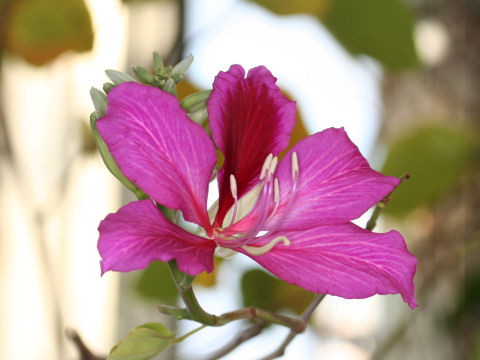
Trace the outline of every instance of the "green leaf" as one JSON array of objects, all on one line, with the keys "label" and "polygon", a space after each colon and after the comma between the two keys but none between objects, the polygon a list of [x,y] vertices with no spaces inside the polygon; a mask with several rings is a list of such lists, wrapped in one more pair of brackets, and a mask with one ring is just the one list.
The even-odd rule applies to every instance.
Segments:
[{"label": "green leaf", "polygon": [[399,70],[412,67],[418,64],[413,39],[413,17],[411,12],[404,3],[399,0],[333,0],[325,14],[320,18],[325,25],[352,54],[366,54],[375,58],[391,70]]},{"label": "green leaf", "polygon": [[447,192],[458,180],[460,176],[472,163],[478,153],[478,140],[473,137],[474,132],[442,126],[426,126],[414,130],[398,139],[390,145],[389,151],[382,172],[388,175],[400,176],[405,173],[409,173],[411,177],[395,190],[390,201],[384,211],[392,215],[403,216],[418,206],[428,206],[437,198]]},{"label": "green leaf", "polygon": [[9,20],[6,30],[6,45],[8,50],[35,65],[42,65],[54,59],[61,54],[70,50],[81,52],[91,50],[93,43],[93,31],[90,16],[83,0],[15,0],[10,12]]},{"label": "green leaf", "polygon": [[111,350],[107,360],[145,360],[150,359],[176,342],[175,337],[165,325],[158,323],[148,323],[134,328],[117,344]]},{"label": "green leaf", "polygon": [[296,286],[287,283],[259,269],[255,269],[247,271],[243,274],[241,283],[243,302],[244,306],[255,306],[264,309],[276,312],[282,310],[289,310],[297,314],[301,314],[314,297],[314,294]]},{"label": "green leaf", "polygon": [[170,305],[175,305],[178,297],[178,291],[173,281],[167,264],[159,261],[154,261],[142,272],[135,286],[137,291],[143,298],[161,302],[162,303]]}]

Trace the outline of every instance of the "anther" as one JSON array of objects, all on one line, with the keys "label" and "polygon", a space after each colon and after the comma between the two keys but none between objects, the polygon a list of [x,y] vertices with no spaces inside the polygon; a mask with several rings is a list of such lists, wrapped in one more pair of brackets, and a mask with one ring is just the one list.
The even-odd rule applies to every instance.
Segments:
[{"label": "anther", "polygon": [[292,181],[294,181],[299,172],[298,158],[296,152],[293,152],[292,155]]},{"label": "anther", "polygon": [[268,169],[268,180],[270,180],[271,176],[272,175],[274,174],[276,167],[278,163],[278,157],[274,156],[272,160],[270,165]]},{"label": "anther", "polygon": [[257,256],[265,254],[271,250],[275,245],[283,241],[284,246],[288,246],[291,244],[290,243],[289,239],[285,236],[278,236],[268,243],[260,247],[243,245],[242,248],[244,250],[251,255]]},{"label": "anther", "polygon": [[275,178],[274,181],[274,202],[277,203],[278,203],[280,198],[279,189],[279,183],[278,178]]},{"label": "anther", "polygon": [[265,177],[267,169],[269,169],[271,161],[272,161],[273,155],[271,152],[266,158],[262,167],[260,176],[260,180],[263,180]]},{"label": "anther", "polygon": [[232,195],[233,198],[237,198],[237,185],[236,180],[233,174],[231,174],[230,177],[230,187]]}]

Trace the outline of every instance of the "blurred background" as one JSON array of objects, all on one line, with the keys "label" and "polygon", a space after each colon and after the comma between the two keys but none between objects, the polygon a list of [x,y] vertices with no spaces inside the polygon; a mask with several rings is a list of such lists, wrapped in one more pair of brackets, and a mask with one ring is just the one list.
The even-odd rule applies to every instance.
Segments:
[{"label": "blurred background", "polygon": [[[89,131],[89,115],[93,110],[88,93],[91,86],[101,87],[106,80],[105,68],[129,72],[131,64],[152,67],[151,54],[156,49],[169,65],[191,52],[196,58],[186,80],[178,85],[180,97],[197,90],[210,88],[215,75],[236,62],[247,68],[265,64],[278,79],[279,86],[298,104],[298,121],[292,141],[331,126],[344,127],[373,167],[395,177],[408,173],[412,176],[395,191],[375,231],[400,230],[419,263],[415,280],[418,307],[412,312],[399,296],[378,296],[362,300],[344,300],[329,295],[319,306],[306,333],[297,337],[287,350],[284,359],[453,359],[480,360],[480,161],[479,152],[480,108],[480,3],[475,0],[275,0],[98,0],[0,0],[0,359],[81,359],[78,350],[66,335],[66,329],[76,330],[93,353],[103,357],[132,327],[150,321],[161,321],[183,334],[196,325],[185,322],[178,324],[157,314],[155,304],[179,302],[165,265],[155,262],[145,271],[125,274],[109,273],[100,278],[97,225],[105,216],[133,198],[104,167]],[[220,313],[249,304],[292,315],[301,313],[314,295],[279,281],[240,255],[219,263],[213,275],[200,275],[195,284],[200,301],[209,312]],[[207,359],[249,324],[235,323],[223,328],[203,330],[159,357],[165,359]],[[259,336],[228,355],[224,359],[256,359],[276,349],[288,331],[272,325]],[[357,221],[364,226],[368,214]]]}]

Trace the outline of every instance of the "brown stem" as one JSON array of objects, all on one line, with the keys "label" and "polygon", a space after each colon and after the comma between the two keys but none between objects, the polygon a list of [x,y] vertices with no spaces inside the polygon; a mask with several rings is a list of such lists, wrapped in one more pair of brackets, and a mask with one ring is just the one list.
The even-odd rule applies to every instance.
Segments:
[{"label": "brown stem", "polygon": [[78,351],[80,355],[80,360],[104,360],[107,358],[103,357],[99,357],[94,355],[87,347],[79,335],[76,331],[71,329],[67,329],[66,331],[66,335],[74,344]]},{"label": "brown stem", "polygon": [[235,349],[243,343],[248,340],[260,334],[263,330],[267,324],[265,321],[260,320],[252,326],[243,330],[240,334],[229,343],[205,359],[206,360],[213,360],[218,359],[226,355]]},{"label": "brown stem", "polygon": [[[277,358],[283,356],[287,347],[299,333],[292,329],[277,350],[276,350],[270,354],[260,360],[269,360]],[[309,306],[299,318],[306,324],[312,315],[316,308],[325,297],[325,294],[318,294],[312,301]]]}]

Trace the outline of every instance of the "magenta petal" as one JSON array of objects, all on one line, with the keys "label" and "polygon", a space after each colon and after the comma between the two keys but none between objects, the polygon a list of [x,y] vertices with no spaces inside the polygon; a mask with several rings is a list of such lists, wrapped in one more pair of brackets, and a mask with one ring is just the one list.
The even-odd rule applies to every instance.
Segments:
[{"label": "magenta petal", "polygon": [[[412,308],[416,307],[413,279],[416,269],[417,259],[408,252],[404,239],[398,231],[391,231],[385,234],[373,233],[349,223],[335,226],[320,226],[304,231],[295,231],[272,235],[266,235],[259,245],[269,242],[277,235],[287,236],[291,243],[288,247],[279,243],[269,252],[260,256],[247,255],[271,272],[286,281],[313,292],[338,296],[346,298],[363,298],[378,294],[393,294],[400,293],[407,304]],[[240,249],[235,249],[241,252],[245,252]]]},{"label": "magenta petal", "polygon": [[[385,176],[371,168],[356,146],[352,143],[343,129],[331,128],[310,136],[297,143],[286,155],[279,164],[276,176],[279,180],[280,188],[280,207],[266,228],[271,228],[277,225],[284,230],[300,230],[314,226],[344,223],[357,218],[376,203],[384,198],[399,184],[400,179],[393,177]],[[297,178],[296,193],[292,195],[293,190],[291,166],[292,152],[297,152],[299,171]],[[283,216],[293,195],[293,200],[289,212],[285,218]]]},{"label": "magenta petal", "polygon": [[124,83],[111,90],[108,97],[107,115],[97,121],[97,125],[100,133],[123,173],[128,178],[159,203],[167,207],[181,210],[185,219],[208,228],[210,224],[206,211],[206,204],[208,185],[216,160],[215,147],[203,128],[189,119],[176,98],[156,88],[135,83]]},{"label": "magenta petal", "polygon": [[233,174],[236,178],[239,196],[248,191],[258,180],[258,176],[265,159],[269,153],[277,154],[287,146],[295,123],[296,109],[295,103],[282,94],[279,88],[275,85],[276,79],[265,67],[260,66],[250,70],[246,79],[244,69],[238,65],[234,65],[226,72],[220,72],[215,79],[211,96],[208,102],[209,119],[213,137],[217,145],[224,155],[225,161],[223,166],[218,175],[220,199],[220,206],[217,216],[216,224],[221,224],[224,216],[233,202],[230,192],[229,176]]},{"label": "magenta petal", "polygon": [[193,235],[167,220],[163,214],[158,210],[151,200],[144,200],[130,203],[121,208],[118,212],[108,215],[101,223],[99,227],[100,237],[98,243],[98,249],[102,259],[101,264],[102,274],[110,270],[125,272],[133,270],[145,269],[153,260],[168,261],[175,258],[180,270],[195,276],[204,270],[210,272],[214,269],[213,254],[216,244],[212,241]]}]

